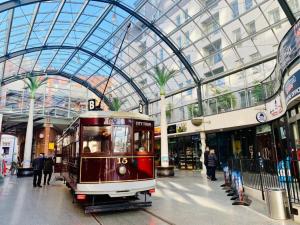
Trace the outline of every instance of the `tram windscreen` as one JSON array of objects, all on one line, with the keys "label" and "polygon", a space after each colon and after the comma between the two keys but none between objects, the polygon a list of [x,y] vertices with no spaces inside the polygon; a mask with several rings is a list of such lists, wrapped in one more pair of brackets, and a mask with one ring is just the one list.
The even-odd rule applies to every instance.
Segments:
[{"label": "tram windscreen", "polygon": [[82,153],[92,153],[109,152],[110,148],[111,138],[111,126],[84,126],[83,129],[83,139],[82,143],[83,143],[82,149],[83,149]]},{"label": "tram windscreen", "polygon": [[113,140],[113,152],[115,153],[119,153],[130,152],[130,131],[129,126],[123,125],[116,126],[118,125],[114,126],[113,127],[113,136],[112,134]]},{"label": "tram windscreen", "polygon": [[149,131],[136,131],[134,134],[134,150],[138,152],[151,152],[152,147],[151,144],[151,132]]}]

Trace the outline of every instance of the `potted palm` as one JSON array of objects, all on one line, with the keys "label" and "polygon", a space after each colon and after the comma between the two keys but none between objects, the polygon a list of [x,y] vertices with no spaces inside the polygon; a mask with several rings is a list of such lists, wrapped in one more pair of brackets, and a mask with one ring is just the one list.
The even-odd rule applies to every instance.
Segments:
[{"label": "potted palm", "polygon": [[18,176],[21,176],[32,175],[31,161],[32,151],[33,131],[33,117],[34,111],[35,95],[38,88],[45,84],[47,80],[47,77],[41,79],[35,76],[27,76],[27,80],[24,80],[26,87],[29,91],[30,95],[30,104],[28,117],[28,121],[27,125],[25,142],[24,153],[23,168],[18,169]]},{"label": "potted palm", "polygon": [[161,111],[161,120],[160,124],[161,128],[161,166],[157,166],[157,175],[160,176],[174,176],[174,167],[169,165],[168,141],[167,130],[166,108],[165,94],[165,89],[168,82],[171,78],[173,78],[176,71],[174,70],[168,70],[163,66],[161,69],[158,65],[154,69],[154,74],[150,74],[156,82],[160,89],[161,105],[160,103]]},{"label": "potted palm", "polygon": [[122,103],[120,99],[116,97],[112,99],[112,111],[120,111],[120,110]]}]

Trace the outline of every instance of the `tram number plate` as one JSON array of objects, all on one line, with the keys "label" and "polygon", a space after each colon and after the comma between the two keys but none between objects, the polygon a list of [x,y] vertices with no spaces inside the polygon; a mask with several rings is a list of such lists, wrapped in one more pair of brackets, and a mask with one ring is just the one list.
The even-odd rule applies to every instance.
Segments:
[{"label": "tram number plate", "polygon": [[120,164],[127,164],[128,162],[127,158],[117,158],[117,163]]}]

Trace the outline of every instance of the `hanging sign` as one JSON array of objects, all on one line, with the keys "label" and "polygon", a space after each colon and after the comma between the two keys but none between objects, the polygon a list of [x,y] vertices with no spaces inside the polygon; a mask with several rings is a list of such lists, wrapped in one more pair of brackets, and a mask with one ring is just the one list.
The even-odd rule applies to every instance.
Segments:
[{"label": "hanging sign", "polygon": [[143,111],[143,105],[141,101],[139,103],[139,113],[141,113],[142,115]]},{"label": "hanging sign", "polygon": [[100,105],[97,106],[96,103],[96,99],[89,99],[88,102],[88,111],[91,111],[102,110],[100,107]]}]

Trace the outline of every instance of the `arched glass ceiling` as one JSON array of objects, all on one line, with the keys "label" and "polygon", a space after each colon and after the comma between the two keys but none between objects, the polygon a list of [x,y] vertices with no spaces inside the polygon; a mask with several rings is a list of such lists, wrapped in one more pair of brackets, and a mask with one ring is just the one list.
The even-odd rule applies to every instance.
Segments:
[{"label": "arched glass ceiling", "polygon": [[[88,1],[77,0],[43,1],[27,0],[29,1],[0,1],[0,49],[0,75],[4,81],[12,77],[26,72],[43,71],[60,74],[68,74],[69,78],[82,80],[95,90],[102,92],[127,26],[131,22],[131,27],[127,35],[105,95],[111,97],[120,97],[123,102],[123,110],[129,110],[137,106],[140,100],[149,101],[159,98],[159,89],[150,75],[155,65],[164,66],[170,69],[177,69],[177,74],[168,84],[167,90],[168,94],[195,86],[195,81],[220,76],[258,61],[268,59],[274,59],[278,44],[290,26],[287,18],[276,0],[158,0]],[[300,6],[299,0],[287,0],[288,3],[297,19]],[[192,67],[187,69],[185,62],[189,62]],[[161,33],[168,39],[163,39]]]}]

